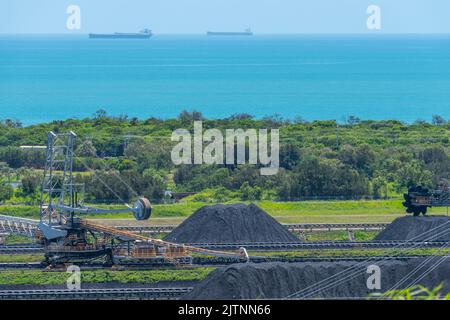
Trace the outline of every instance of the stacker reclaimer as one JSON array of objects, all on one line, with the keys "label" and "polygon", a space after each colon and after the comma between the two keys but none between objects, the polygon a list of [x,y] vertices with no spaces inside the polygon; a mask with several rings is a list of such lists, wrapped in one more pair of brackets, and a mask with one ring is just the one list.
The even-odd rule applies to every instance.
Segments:
[{"label": "stacker reclaimer", "polygon": [[404,207],[406,207],[406,212],[414,215],[415,216],[420,216],[420,214],[426,215],[428,208],[435,207],[450,207],[450,190],[449,183],[446,179],[442,179],[437,189],[431,191],[421,186],[412,186],[408,189],[408,193],[404,194],[405,201],[403,203]]},{"label": "stacker reclaimer", "polygon": [[133,205],[125,204],[123,209],[103,209],[86,206],[82,195],[85,186],[74,183],[73,174],[74,145],[76,137],[75,132],[63,133],[49,132],[46,150],[44,175],[41,197],[39,231],[36,236],[46,249],[46,261],[52,265],[71,262],[81,263],[101,260],[105,264],[113,264],[115,257],[139,259],[151,259],[165,263],[186,264],[191,262],[191,253],[195,253],[213,256],[238,258],[242,260],[247,260],[248,256],[244,248],[236,252],[217,251],[163,241],[81,219],[78,215],[128,212],[133,213],[136,220],[148,220],[151,214],[152,208],[149,200],[143,197],[139,198]]}]

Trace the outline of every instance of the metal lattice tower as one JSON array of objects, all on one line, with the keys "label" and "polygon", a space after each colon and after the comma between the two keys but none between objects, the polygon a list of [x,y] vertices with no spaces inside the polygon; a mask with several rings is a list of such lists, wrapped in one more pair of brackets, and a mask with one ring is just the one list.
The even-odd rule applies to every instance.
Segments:
[{"label": "metal lattice tower", "polygon": [[53,226],[65,224],[67,220],[65,212],[61,210],[61,206],[73,206],[74,202],[73,177],[72,171],[73,167],[73,150],[76,134],[72,132],[67,133],[57,134],[53,132],[49,132],[46,152],[44,176],[42,187],[40,210],[40,223],[46,225],[51,228]]},{"label": "metal lattice tower", "polygon": [[[150,217],[152,209],[148,199],[141,197],[131,206],[127,204],[124,209],[100,209],[78,204],[77,191],[73,182],[73,162],[74,154],[73,150],[76,134],[72,132],[66,133],[59,133],[49,132],[46,150],[44,176],[42,188],[40,211],[40,220],[38,225],[41,241],[47,245],[46,258],[54,262],[65,262],[75,259],[87,260],[100,257],[108,257],[108,261],[112,262],[113,253],[112,248],[116,248],[114,242],[116,238],[119,242],[140,241],[150,245],[160,257],[171,260],[178,257],[185,258],[188,252],[192,252],[216,256],[248,258],[246,250],[241,248],[239,253],[217,251],[168,242],[143,236],[95,223],[79,218],[74,219],[74,214],[94,214],[132,212],[137,220],[146,220]],[[88,238],[88,232],[92,235],[96,243],[98,234],[103,235],[103,239],[111,239],[111,246],[106,248],[104,242],[101,248],[95,247],[93,251]]]},{"label": "metal lattice tower", "polygon": [[81,191],[84,191],[84,185],[75,185],[73,179],[73,173],[74,143],[77,135],[71,131],[68,133],[59,133],[49,132],[46,150],[44,176],[41,193],[40,216],[39,228],[46,240],[59,242],[63,241],[66,236],[79,232],[84,232],[85,228],[81,227],[79,219],[74,219],[74,214],[94,214],[111,213],[132,212],[137,220],[147,220],[151,214],[151,203],[145,198],[140,198],[131,206],[125,203],[125,208],[121,209],[101,209],[85,206],[78,196],[81,187]]}]

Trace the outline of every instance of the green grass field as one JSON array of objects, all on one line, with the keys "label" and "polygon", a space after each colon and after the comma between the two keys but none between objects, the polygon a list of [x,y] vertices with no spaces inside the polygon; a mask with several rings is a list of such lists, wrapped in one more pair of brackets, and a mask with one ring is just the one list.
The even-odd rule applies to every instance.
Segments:
[{"label": "green grass field", "polygon": [[19,263],[34,262],[40,262],[44,260],[44,255],[42,254],[0,254],[0,263],[8,263],[15,262]]},{"label": "green grass field", "polygon": [[[268,201],[254,202],[260,207],[282,223],[327,223],[390,222],[397,218],[405,215],[405,211],[401,203],[401,199],[394,200],[380,200],[376,201],[372,200],[368,201],[361,200],[355,201],[314,201],[292,202],[274,202]],[[196,210],[205,205],[205,203],[195,202],[193,203],[182,203],[159,205],[154,205],[152,216],[149,222],[157,224],[178,224]],[[10,205],[0,205],[0,214],[31,218],[37,219],[39,216],[39,208],[34,206]],[[88,218],[111,219],[128,219],[133,220],[132,213],[116,213],[114,214],[86,215]],[[430,210],[429,214],[446,214],[446,208],[434,208]],[[117,208],[121,206],[103,206],[98,207],[104,207]]]}]

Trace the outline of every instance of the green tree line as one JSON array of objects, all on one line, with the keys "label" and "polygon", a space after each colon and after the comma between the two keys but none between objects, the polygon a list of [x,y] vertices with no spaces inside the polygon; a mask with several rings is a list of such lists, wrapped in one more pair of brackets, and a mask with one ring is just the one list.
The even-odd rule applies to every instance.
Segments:
[{"label": "green tree line", "polygon": [[[86,184],[87,199],[101,201],[119,198],[128,201],[139,194],[154,200],[164,199],[165,190],[202,193],[206,190],[215,190],[217,195],[232,193],[243,200],[262,199],[285,200],[313,198],[384,198],[401,193],[407,186],[420,184],[432,188],[443,178],[450,177],[450,159],[449,154],[450,124],[440,116],[434,116],[430,122],[418,121],[409,124],[398,121],[365,121],[351,115],[343,124],[333,120],[308,122],[302,119],[286,120],[277,115],[257,119],[247,114],[237,114],[224,119],[207,119],[199,112],[183,111],[177,118],[164,120],[156,118],[143,119],[109,116],[105,111],[99,110],[92,117],[80,120],[72,119],[22,127],[20,122],[8,120],[0,121],[0,202],[16,197],[36,198],[39,191],[45,156],[42,149],[27,149],[20,146],[45,145],[48,131],[63,132],[71,130],[77,133],[79,138],[75,147],[74,169],[76,182]],[[257,165],[186,165],[176,166],[172,163],[170,155],[174,143],[170,138],[174,130],[184,128],[193,132],[193,120],[202,120],[204,129],[280,129],[280,169],[278,174],[273,176],[262,176]],[[12,180],[19,182],[17,190],[12,189]]]}]

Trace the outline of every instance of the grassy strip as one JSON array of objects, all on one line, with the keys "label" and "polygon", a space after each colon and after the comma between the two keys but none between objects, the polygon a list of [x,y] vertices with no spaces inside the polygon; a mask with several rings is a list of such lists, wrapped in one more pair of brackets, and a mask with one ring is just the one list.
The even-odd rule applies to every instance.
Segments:
[{"label": "grassy strip", "polygon": [[[349,236],[347,231],[315,231],[311,232],[305,232],[305,236],[307,241],[334,241],[349,240]],[[355,241],[369,241],[373,239],[380,231],[354,231],[354,237]],[[294,233],[298,235],[295,231]]]},{"label": "grassy strip", "polygon": [[1,254],[0,257],[0,263],[7,263],[16,262],[20,263],[31,262],[40,262],[44,260],[44,256],[41,254]]},{"label": "grassy strip", "polygon": [[450,253],[450,249],[429,248],[417,249],[343,249],[307,250],[303,250],[283,252],[256,252],[258,251],[249,252],[250,255],[255,256],[282,257],[310,257],[314,258],[319,257],[336,257],[340,258],[351,257],[365,257],[388,256],[392,256],[399,255],[403,256],[416,255],[435,255],[442,256]]},{"label": "grassy strip", "polygon": [[[163,270],[125,271],[107,270],[81,271],[81,279],[82,283],[105,283],[109,282],[130,283],[143,283],[147,284],[154,283],[161,281],[199,281],[205,278],[215,268],[195,268],[197,269]],[[2,270],[0,273],[0,285],[64,285],[70,275],[66,272],[56,271],[52,272],[37,270]]]},{"label": "grassy strip", "polygon": [[8,234],[5,239],[5,243],[6,245],[17,244],[28,243],[32,243],[32,239],[29,237],[24,236],[20,235],[12,234]]},{"label": "grassy strip", "polygon": [[[401,255],[442,255],[450,253],[450,249],[428,248],[421,249],[357,249],[327,250],[300,250],[293,252],[289,251],[285,252],[265,252],[250,251],[250,255],[259,256],[267,256],[274,257],[272,256],[287,257],[356,257],[365,257],[400,254]],[[39,262],[44,260],[44,256],[41,254],[4,254],[0,256],[0,263],[19,262]]]},{"label": "grassy strip", "polygon": [[374,294],[369,297],[372,298],[380,299],[401,300],[450,300],[450,292],[446,294],[442,292],[443,286],[442,284],[434,289],[429,289],[423,286],[419,285],[414,286],[410,288],[404,289],[399,289],[391,290],[381,294]]},{"label": "grassy strip", "polygon": [[[394,200],[324,201],[284,202],[261,201],[254,203],[281,222],[286,223],[324,223],[391,222],[396,218],[405,215],[405,211],[401,203],[401,199]],[[191,203],[179,203],[153,206],[152,218],[168,219],[175,223],[180,222],[201,207],[208,204],[197,202]],[[0,208],[0,214],[38,219],[39,215],[39,210],[37,206],[9,205],[2,205]],[[118,218],[125,219],[133,219],[132,213],[112,213],[110,214],[86,215],[88,217],[93,218],[114,219]],[[446,214],[446,208],[432,208],[429,214]],[[123,208],[123,206],[115,206],[96,205],[96,207],[107,208]]]},{"label": "grassy strip", "polygon": [[0,205],[0,215],[6,215],[20,217],[27,218],[31,218],[38,219],[39,217],[39,207],[37,206],[15,205]]},{"label": "grassy strip", "polygon": [[[400,200],[389,200],[367,201],[361,200],[359,201],[314,201],[292,202],[278,202],[266,201],[254,202],[259,206],[273,216],[286,217],[305,214],[307,215],[342,214],[350,215],[353,214],[403,214],[404,210]],[[153,217],[184,217],[188,216],[201,207],[209,204],[198,202],[170,204],[153,205]],[[12,205],[2,205],[0,208],[0,214],[5,214],[24,217],[39,217],[39,210],[37,206]],[[130,214],[126,213],[116,213],[112,214],[107,214],[95,215],[96,217],[103,218],[113,217],[118,218],[130,218]],[[102,207],[117,208],[122,206],[113,205],[111,206],[97,205],[97,207]]]}]

